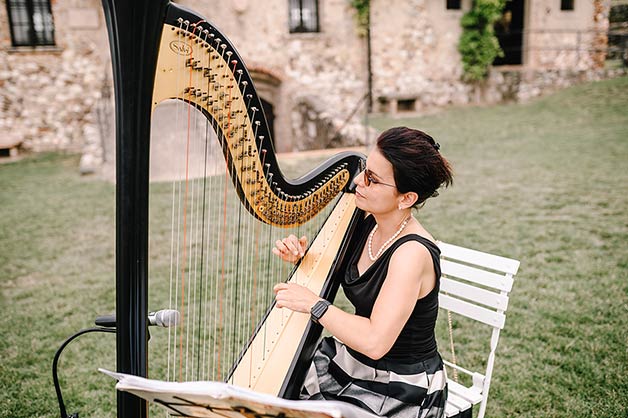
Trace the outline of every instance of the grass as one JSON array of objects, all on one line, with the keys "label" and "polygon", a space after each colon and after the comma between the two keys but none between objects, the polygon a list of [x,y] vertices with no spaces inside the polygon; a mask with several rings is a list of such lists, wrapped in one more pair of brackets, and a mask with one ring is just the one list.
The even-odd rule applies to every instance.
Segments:
[{"label": "grass", "polygon": [[[451,161],[457,173],[454,186],[429,202],[418,214],[422,221],[438,239],[517,259],[522,263],[513,291],[504,332],[500,340],[487,414],[492,417],[623,417],[628,416],[628,252],[628,169],[628,77],[578,86],[528,104],[454,109],[427,117],[400,119],[377,118],[372,122],[379,128],[401,124],[420,128],[432,134],[442,146],[441,150]],[[52,154],[26,158],[18,162],[0,165],[0,304],[3,313],[0,319],[0,417],[55,417],[58,413],[50,371],[53,354],[64,339],[79,329],[89,327],[97,315],[114,311],[115,297],[114,258],[114,186],[94,178],[79,177],[76,156]],[[59,367],[68,411],[95,417],[114,416],[115,405],[113,382],[95,371],[97,367],[115,369],[115,341],[110,335],[90,335],[73,342],[64,353]],[[478,338],[464,336],[456,340],[457,354],[473,361],[485,342]],[[441,350],[446,354],[447,341],[441,337]]]}]

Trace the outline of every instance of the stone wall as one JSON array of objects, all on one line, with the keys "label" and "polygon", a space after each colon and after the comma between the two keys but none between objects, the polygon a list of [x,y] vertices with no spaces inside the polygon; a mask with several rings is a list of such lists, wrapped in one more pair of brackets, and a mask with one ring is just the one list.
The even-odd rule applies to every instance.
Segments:
[{"label": "stone wall", "polygon": [[462,67],[457,45],[461,33],[460,18],[471,6],[471,0],[462,1],[462,10],[447,10],[444,1],[416,0],[371,1],[373,95],[379,105],[376,110],[395,113],[398,100],[417,100],[412,110],[423,111],[435,106],[444,106],[448,104],[459,104],[468,102],[469,88],[460,81]]},{"label": "stone wall", "polygon": [[300,96],[296,100],[296,105],[292,112],[291,119],[293,124],[292,131],[301,133],[294,150],[304,150],[362,146],[371,143],[376,138],[377,132],[372,128],[361,125],[349,117],[344,122],[337,118],[321,105],[317,97]]},{"label": "stone wall", "polygon": [[482,103],[525,102],[531,99],[552,93],[558,90],[582,83],[627,75],[628,71],[624,69],[614,69],[610,70],[598,69],[583,70],[573,69],[506,69],[493,68],[488,82],[480,93]]},{"label": "stone wall", "polygon": [[609,2],[601,0],[574,1],[574,10],[560,10],[560,2],[548,2],[544,0],[530,0],[526,17],[524,43],[524,63],[527,67],[560,70],[596,70],[602,68],[604,64],[606,41],[606,33],[608,29],[608,15],[610,8]]},{"label": "stone wall", "polygon": [[96,166],[102,161],[102,149],[97,110],[110,74],[110,67],[107,38],[100,2],[96,0],[52,1],[52,9],[55,26],[55,47],[12,48],[6,5],[4,1],[0,2],[0,86],[2,93],[0,97],[0,131],[20,138],[22,149],[38,152],[54,150],[67,150],[73,152],[89,151],[86,164]]},{"label": "stone wall", "polygon": [[461,82],[462,67],[457,45],[461,32],[460,19],[471,6],[471,1],[462,1],[461,10],[446,10],[445,2],[424,0],[372,1],[373,94],[376,100],[375,110],[384,113],[394,113],[406,111],[423,113],[449,105],[462,105],[470,103],[497,103],[501,101],[526,100],[555,90],[559,86],[568,86],[581,81],[615,76],[616,71],[603,71],[608,25],[609,2],[602,0],[576,1],[574,11],[561,11],[559,1],[527,0],[524,8],[523,65],[514,67],[494,67],[488,80],[480,87]]},{"label": "stone wall", "polygon": [[[603,0],[575,1],[575,11],[560,11],[559,1],[526,0],[524,64],[516,68],[494,68],[488,81],[481,89],[461,82],[462,69],[457,44],[461,32],[460,18],[471,6],[471,0],[463,0],[461,10],[446,10],[445,1],[419,0],[371,0],[371,75],[375,111],[395,113],[399,111],[428,112],[435,108],[476,102],[493,103],[512,100],[525,100],[577,82],[616,75],[601,70],[608,20],[608,2]],[[238,50],[249,68],[261,97],[272,105],[275,116],[275,145],[279,152],[334,146],[361,145],[373,139],[361,125],[366,111],[365,96],[368,92],[367,41],[359,32],[349,0],[319,0],[320,33],[290,33],[288,27],[289,2],[285,0],[209,2],[205,0],[181,0],[182,4],[203,15],[226,35]],[[100,0],[52,0],[56,42],[53,48],[12,48],[5,0],[0,1],[0,130],[23,141],[23,148],[35,151],[67,150],[84,152],[83,169],[87,172],[105,160],[113,161],[111,69],[108,41]]]}]

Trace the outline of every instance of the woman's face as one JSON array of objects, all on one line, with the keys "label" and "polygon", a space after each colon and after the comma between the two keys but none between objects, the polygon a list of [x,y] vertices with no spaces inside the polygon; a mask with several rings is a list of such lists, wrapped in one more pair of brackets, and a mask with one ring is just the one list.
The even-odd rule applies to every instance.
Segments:
[{"label": "woman's face", "polygon": [[367,159],[365,170],[356,178],[355,182],[357,186],[356,191],[356,203],[357,207],[369,213],[378,214],[398,210],[399,201],[398,200],[400,195],[396,189],[392,165],[382,154],[376,147],[370,153]]}]

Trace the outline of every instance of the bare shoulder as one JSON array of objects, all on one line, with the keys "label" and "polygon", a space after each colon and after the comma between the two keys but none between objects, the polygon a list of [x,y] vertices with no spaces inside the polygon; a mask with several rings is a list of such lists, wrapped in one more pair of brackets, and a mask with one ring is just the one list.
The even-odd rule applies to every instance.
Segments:
[{"label": "bare shoulder", "polygon": [[422,258],[431,259],[431,255],[429,251],[425,245],[415,239],[411,239],[401,244],[394,252],[393,257],[400,256],[404,258],[409,257]]},{"label": "bare shoulder", "polygon": [[416,240],[409,240],[399,246],[391,258],[389,266],[388,276],[392,278],[391,281],[408,289],[416,289],[416,297],[419,299],[425,296],[433,289],[435,284],[434,265],[431,253],[426,246]]},{"label": "bare shoulder", "polygon": [[390,265],[391,267],[405,271],[420,273],[424,270],[425,266],[432,266],[432,259],[429,250],[421,243],[415,240],[408,240],[400,245],[394,252],[391,258]]}]

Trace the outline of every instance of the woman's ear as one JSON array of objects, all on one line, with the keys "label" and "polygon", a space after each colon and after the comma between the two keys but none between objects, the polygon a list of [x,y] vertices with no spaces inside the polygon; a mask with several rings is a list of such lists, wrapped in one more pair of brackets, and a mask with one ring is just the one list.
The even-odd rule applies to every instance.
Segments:
[{"label": "woman's ear", "polygon": [[408,192],[401,195],[401,199],[398,206],[400,210],[401,210],[412,207],[417,202],[418,198],[418,194],[414,192]]}]

